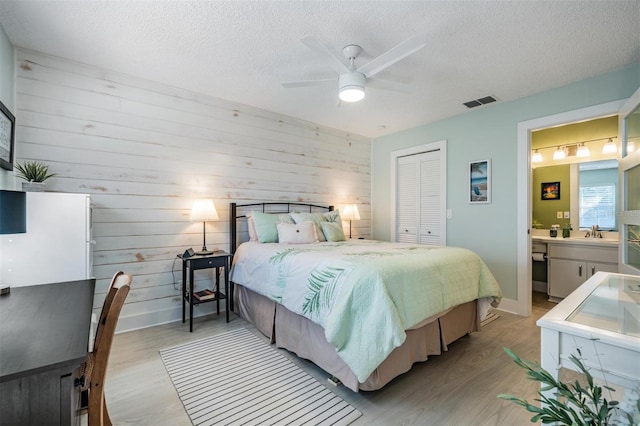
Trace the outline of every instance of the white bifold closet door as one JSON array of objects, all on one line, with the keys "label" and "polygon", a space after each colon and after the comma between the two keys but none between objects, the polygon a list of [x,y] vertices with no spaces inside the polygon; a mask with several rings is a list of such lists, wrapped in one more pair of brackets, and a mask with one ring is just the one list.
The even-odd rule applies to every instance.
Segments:
[{"label": "white bifold closet door", "polygon": [[445,245],[443,238],[441,214],[443,201],[442,193],[441,152],[437,150],[428,152],[401,157],[397,158],[396,199],[396,241],[403,242],[424,244]]}]

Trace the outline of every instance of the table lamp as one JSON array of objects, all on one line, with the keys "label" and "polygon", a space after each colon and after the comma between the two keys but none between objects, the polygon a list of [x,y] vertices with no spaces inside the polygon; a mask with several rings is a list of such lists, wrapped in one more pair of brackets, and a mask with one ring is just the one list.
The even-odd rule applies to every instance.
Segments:
[{"label": "table lamp", "polygon": [[198,221],[202,221],[203,225],[203,249],[195,254],[200,255],[208,255],[213,253],[213,251],[207,249],[206,244],[206,221],[217,221],[219,218],[212,199],[196,199],[193,204],[190,216],[190,220],[195,222]]},{"label": "table lamp", "polygon": [[360,217],[357,205],[355,204],[348,204],[350,205],[345,205],[343,211],[339,214],[343,220],[349,220],[349,238],[351,239],[352,237],[351,220],[360,220]]}]

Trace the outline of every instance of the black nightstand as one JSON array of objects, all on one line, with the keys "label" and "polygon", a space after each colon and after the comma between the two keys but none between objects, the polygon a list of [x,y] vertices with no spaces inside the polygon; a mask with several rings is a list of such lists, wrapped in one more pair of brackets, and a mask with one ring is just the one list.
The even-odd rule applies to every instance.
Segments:
[{"label": "black nightstand", "polygon": [[[208,255],[195,255],[191,257],[185,258],[181,255],[176,256],[182,260],[182,322],[186,322],[185,308],[185,304],[189,303],[189,328],[191,333],[193,329],[193,306],[198,304],[216,301],[217,305],[217,314],[220,315],[220,300],[225,300],[226,316],[226,321],[229,322],[229,266],[231,255],[225,252],[221,251]],[[194,298],[194,271],[202,269],[211,269],[216,268],[216,278],[213,290],[214,297],[206,300],[198,300]],[[224,268],[224,278],[225,280],[224,293],[220,290],[220,268]],[[189,270],[188,285],[187,289],[187,268]]]}]

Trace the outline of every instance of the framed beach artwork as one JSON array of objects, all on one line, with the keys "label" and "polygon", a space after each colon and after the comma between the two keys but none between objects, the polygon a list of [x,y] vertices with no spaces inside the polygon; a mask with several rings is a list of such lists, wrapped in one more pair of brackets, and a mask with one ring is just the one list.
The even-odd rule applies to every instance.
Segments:
[{"label": "framed beach artwork", "polygon": [[541,184],[541,200],[560,200],[560,182],[546,182]]},{"label": "framed beach artwork", "polygon": [[469,204],[491,203],[491,159],[486,160],[483,160],[470,162],[468,171],[469,175]]}]

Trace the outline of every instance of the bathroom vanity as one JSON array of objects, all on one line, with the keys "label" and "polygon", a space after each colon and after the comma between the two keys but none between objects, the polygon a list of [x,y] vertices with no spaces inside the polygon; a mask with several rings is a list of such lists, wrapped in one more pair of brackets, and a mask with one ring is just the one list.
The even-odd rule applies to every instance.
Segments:
[{"label": "bathroom vanity", "polygon": [[547,292],[551,301],[558,301],[566,297],[599,271],[608,272],[618,272],[618,241],[613,239],[574,237],[564,238],[560,237],[538,236],[533,235],[532,244],[545,243],[547,248],[547,257],[548,281]]}]

